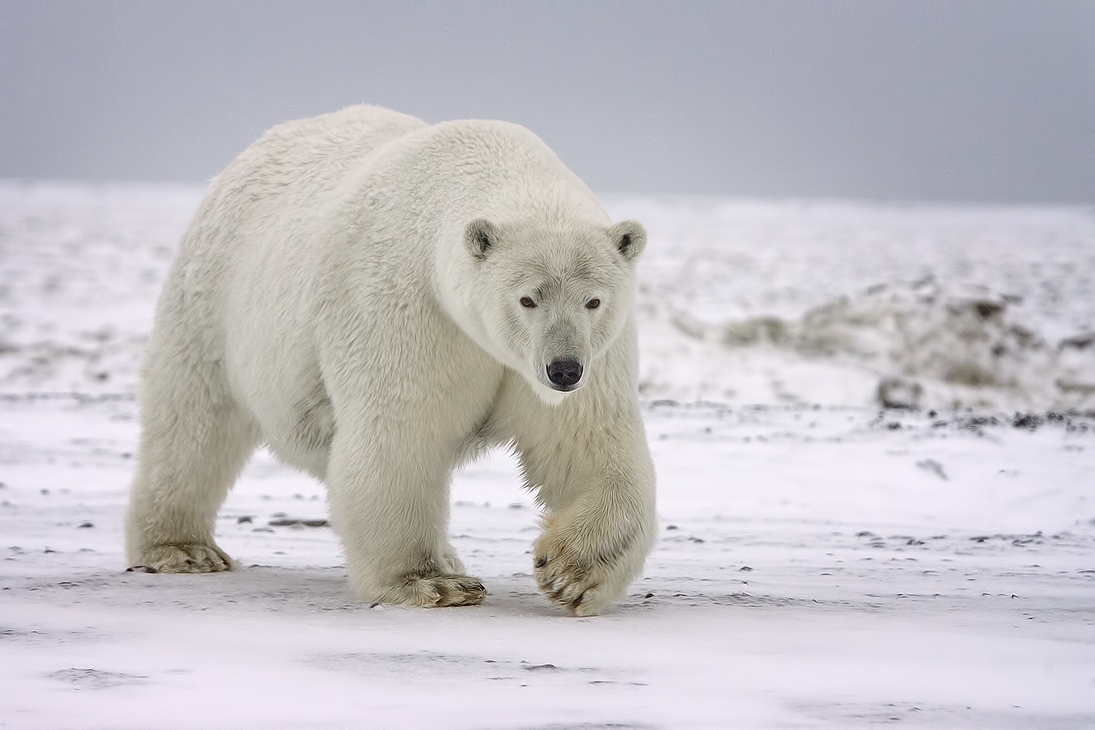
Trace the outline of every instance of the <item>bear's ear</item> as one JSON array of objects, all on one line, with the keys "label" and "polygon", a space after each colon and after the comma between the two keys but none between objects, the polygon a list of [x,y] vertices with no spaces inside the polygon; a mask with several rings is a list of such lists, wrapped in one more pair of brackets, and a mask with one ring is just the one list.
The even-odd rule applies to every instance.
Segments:
[{"label": "bear's ear", "polygon": [[646,230],[639,222],[632,220],[626,220],[620,222],[608,229],[608,234],[615,247],[624,258],[629,261],[635,261],[643,251],[646,243]]},{"label": "bear's ear", "polygon": [[484,260],[490,252],[498,243],[498,230],[496,226],[486,219],[479,218],[471,221],[466,225],[464,237],[467,248],[477,259]]}]

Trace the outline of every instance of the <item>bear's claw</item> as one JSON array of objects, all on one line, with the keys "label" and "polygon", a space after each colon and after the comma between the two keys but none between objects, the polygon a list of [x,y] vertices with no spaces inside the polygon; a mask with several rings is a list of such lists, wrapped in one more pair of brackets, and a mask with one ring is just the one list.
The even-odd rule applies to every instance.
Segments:
[{"label": "bear's claw", "polygon": [[580,582],[568,582],[566,577],[558,576],[546,580],[544,583],[540,583],[540,587],[548,598],[557,604],[577,612],[588,592],[597,588],[597,583],[587,584]]},{"label": "bear's claw", "polygon": [[542,555],[536,557],[534,563],[536,580],[542,592],[554,603],[568,609],[578,616],[594,615],[603,609],[604,597],[600,596],[601,581],[591,575],[594,571],[562,556],[554,559]]}]

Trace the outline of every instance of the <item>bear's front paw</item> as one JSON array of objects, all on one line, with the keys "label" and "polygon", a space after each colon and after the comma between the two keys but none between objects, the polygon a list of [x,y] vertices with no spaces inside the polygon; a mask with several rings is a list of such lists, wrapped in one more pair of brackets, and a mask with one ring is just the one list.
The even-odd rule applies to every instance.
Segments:
[{"label": "bear's front paw", "polygon": [[591,567],[580,563],[572,557],[557,556],[553,559],[547,555],[538,555],[535,560],[535,577],[540,588],[548,598],[557,604],[569,609],[579,616],[592,615],[599,612],[599,608],[594,605],[602,602],[596,600],[599,584],[591,575]]},{"label": "bear's front paw", "polygon": [[215,545],[197,544],[169,544],[154,546],[141,551],[132,567],[145,567],[161,573],[209,573],[236,570],[239,565]]},{"label": "bear's front paw", "polygon": [[580,530],[567,530],[549,520],[543,535],[536,543],[534,561],[535,577],[540,588],[549,599],[579,616],[589,616],[599,614],[622,593],[641,565],[642,554],[634,566],[632,540],[618,539],[599,546]]},{"label": "bear's front paw", "polygon": [[469,576],[453,574],[431,575],[410,574],[406,576],[402,585],[388,592],[381,601],[424,607],[444,607],[478,605],[484,600],[487,592],[481,581]]}]

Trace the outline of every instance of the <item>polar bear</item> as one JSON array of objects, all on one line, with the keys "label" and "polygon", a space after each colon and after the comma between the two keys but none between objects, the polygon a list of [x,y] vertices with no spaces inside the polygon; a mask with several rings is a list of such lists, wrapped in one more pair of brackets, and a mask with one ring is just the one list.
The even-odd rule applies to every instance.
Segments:
[{"label": "polar bear", "polygon": [[487,593],[479,580],[468,576],[447,537],[452,469],[493,445],[512,448],[545,516],[533,556],[536,581],[550,600],[580,616],[602,612],[640,571],[655,538],[655,476],[638,407],[636,327],[633,318],[636,262],[646,243],[645,229],[635,221],[612,223],[589,189],[532,132],[511,123],[468,120],[433,125],[378,107],[359,106],[274,127],[216,178],[186,232],[161,294],[142,369],[139,454],[125,526],[128,564],[168,572],[216,572],[238,567],[214,542],[214,517],[252,450],[264,443],[278,458],[326,484],[332,525],[344,545],[350,582],[363,600],[425,606],[478,605]]}]

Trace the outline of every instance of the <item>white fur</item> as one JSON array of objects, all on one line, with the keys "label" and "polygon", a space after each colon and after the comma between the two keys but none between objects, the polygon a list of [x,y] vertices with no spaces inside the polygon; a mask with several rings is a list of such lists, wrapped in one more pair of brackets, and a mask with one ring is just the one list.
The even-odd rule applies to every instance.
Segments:
[{"label": "white fur", "polygon": [[[465,572],[447,538],[450,471],[491,445],[511,445],[546,514],[534,554],[536,579],[550,599],[582,616],[602,612],[640,570],[655,538],[655,479],[637,403],[634,263],[646,240],[643,228],[632,221],[613,226],[586,186],[534,135],[515,124],[464,120],[432,126],[389,110],[362,106],[277,126],[244,152],[215,181],[186,233],[160,299],[143,369],[140,454],[127,517],[127,560],[166,572],[212,572],[236,567],[213,540],[214,516],[250,453],[264,441],[279,458],[327,483],[333,525],[346,549],[351,583],[365,600],[425,605],[461,605],[481,602],[485,589]],[[544,370],[557,357],[582,363],[582,376],[569,393],[557,391]]]}]

